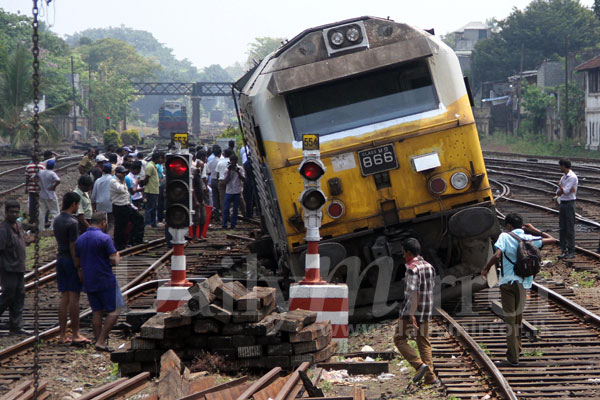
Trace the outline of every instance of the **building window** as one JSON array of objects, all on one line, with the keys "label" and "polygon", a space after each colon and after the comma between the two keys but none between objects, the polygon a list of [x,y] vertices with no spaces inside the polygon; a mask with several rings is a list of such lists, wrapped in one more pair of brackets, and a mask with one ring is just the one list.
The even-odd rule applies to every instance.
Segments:
[{"label": "building window", "polygon": [[589,93],[600,93],[600,69],[593,69],[595,70],[590,70],[588,73],[588,85]]}]

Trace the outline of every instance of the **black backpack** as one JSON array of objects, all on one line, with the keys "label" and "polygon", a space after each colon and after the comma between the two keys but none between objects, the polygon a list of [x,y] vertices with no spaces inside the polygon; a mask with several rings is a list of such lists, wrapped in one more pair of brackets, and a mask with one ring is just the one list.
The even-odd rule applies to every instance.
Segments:
[{"label": "black backpack", "polygon": [[512,232],[507,233],[518,240],[517,255],[516,262],[505,256],[514,266],[514,273],[518,276],[524,278],[535,275],[541,271],[541,252],[539,248],[533,245],[532,241],[523,239],[514,233]]}]

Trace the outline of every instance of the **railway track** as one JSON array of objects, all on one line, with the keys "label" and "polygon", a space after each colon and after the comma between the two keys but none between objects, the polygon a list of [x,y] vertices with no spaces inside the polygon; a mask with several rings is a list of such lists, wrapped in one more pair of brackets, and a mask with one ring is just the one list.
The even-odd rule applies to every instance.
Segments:
[{"label": "railway track", "polygon": [[[167,282],[170,275],[169,267],[171,251],[167,249],[164,239],[157,239],[146,244],[130,248],[126,252],[119,266],[114,270],[128,308],[132,310],[137,309],[147,310],[153,308],[158,286]],[[236,267],[244,266],[248,252],[246,239],[235,238],[250,232],[255,227],[254,223],[241,223],[236,235],[229,235],[221,231],[210,232],[209,240],[189,242],[186,248],[188,264],[188,277],[207,277],[215,273],[232,274]],[[58,343],[56,336],[58,332],[57,322],[58,294],[54,277],[56,277],[50,262],[46,267],[46,277],[40,288],[40,337],[43,344],[40,357],[42,365],[55,365],[73,351],[69,347]],[[0,395],[15,384],[31,376],[33,369],[33,351],[34,337],[23,338],[12,337],[12,342],[5,338],[1,345],[7,346],[0,350]],[[81,307],[86,310],[81,313],[81,324],[83,333],[91,338],[91,311],[88,307],[86,296],[81,296]],[[32,307],[32,290],[26,293],[26,301],[24,317],[26,329],[32,329],[33,319],[31,313]],[[156,230],[155,235],[163,232]]]},{"label": "railway track", "polygon": [[[24,171],[27,164],[17,167],[0,172],[0,200],[16,191],[25,187],[25,173]],[[82,156],[71,156],[69,157],[63,157],[58,160],[60,167],[55,168],[55,172],[65,171],[71,168],[78,166]]]},{"label": "railway track", "polygon": [[[434,363],[448,394],[458,398],[470,399],[474,396],[481,398],[488,394],[493,398],[516,399],[549,399],[568,398],[587,399],[600,398],[600,317],[567,300],[573,293],[563,286],[546,281],[545,286],[537,283],[529,293],[523,319],[531,329],[523,328],[528,337],[523,337],[523,350],[519,366],[506,366],[501,363],[505,358],[506,345],[505,326],[498,308],[500,291],[496,288],[477,292],[467,313],[451,316],[442,310],[436,323],[432,341],[436,350]],[[458,343],[469,352],[467,356],[460,354]]]}]

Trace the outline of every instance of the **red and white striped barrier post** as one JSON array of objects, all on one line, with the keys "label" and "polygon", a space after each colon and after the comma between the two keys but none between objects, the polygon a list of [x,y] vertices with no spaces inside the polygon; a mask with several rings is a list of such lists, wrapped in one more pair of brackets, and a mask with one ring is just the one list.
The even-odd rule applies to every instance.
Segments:
[{"label": "red and white striped barrier post", "polygon": [[320,256],[318,250],[318,246],[320,239],[319,229],[321,225],[322,213],[321,209],[327,200],[320,187],[320,179],[326,170],[320,159],[318,135],[303,135],[303,152],[304,158],[299,168],[300,173],[304,179],[304,190],[299,198],[304,210],[304,222],[306,229],[307,252],[305,256],[305,276],[303,280],[290,286],[290,310],[300,309],[313,311],[317,312],[317,321],[330,321],[332,328],[332,338],[340,345],[339,349],[345,346],[348,338],[348,286],[344,284],[329,284],[321,278],[320,269]]},{"label": "red and white striped barrier post", "polygon": [[174,310],[188,301],[191,297],[187,289],[192,286],[191,282],[187,281],[186,274],[185,237],[186,229],[175,229],[169,228],[169,231],[173,237],[172,241],[173,245],[173,253],[171,257],[171,279],[169,283],[158,288],[156,305],[158,312],[168,312]]}]

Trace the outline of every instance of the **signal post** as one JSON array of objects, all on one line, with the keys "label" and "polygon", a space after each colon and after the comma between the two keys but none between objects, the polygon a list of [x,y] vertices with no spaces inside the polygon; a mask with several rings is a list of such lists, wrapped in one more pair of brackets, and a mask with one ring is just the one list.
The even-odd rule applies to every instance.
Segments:
[{"label": "signal post", "polygon": [[326,169],[320,158],[319,135],[303,135],[303,160],[300,165],[299,171],[304,180],[304,189],[299,198],[304,210],[304,221],[306,232],[307,251],[305,261],[305,278],[298,283],[292,284],[290,288],[290,310],[303,309],[317,312],[317,321],[331,321],[333,338],[340,346],[344,346],[348,338],[348,287],[344,284],[329,284],[321,278],[320,269],[320,257],[318,251],[318,244],[321,238],[319,233],[322,217],[322,208],[327,200],[320,186],[320,180]]},{"label": "signal post", "polygon": [[173,138],[179,145],[176,152],[167,155],[165,164],[166,184],[165,194],[167,203],[165,218],[169,232],[172,236],[173,252],[171,259],[171,278],[170,282],[158,288],[156,305],[158,313],[171,311],[186,303],[191,297],[187,289],[193,284],[186,279],[185,236],[192,221],[192,187],[191,156],[187,149],[187,133],[174,133]]}]

